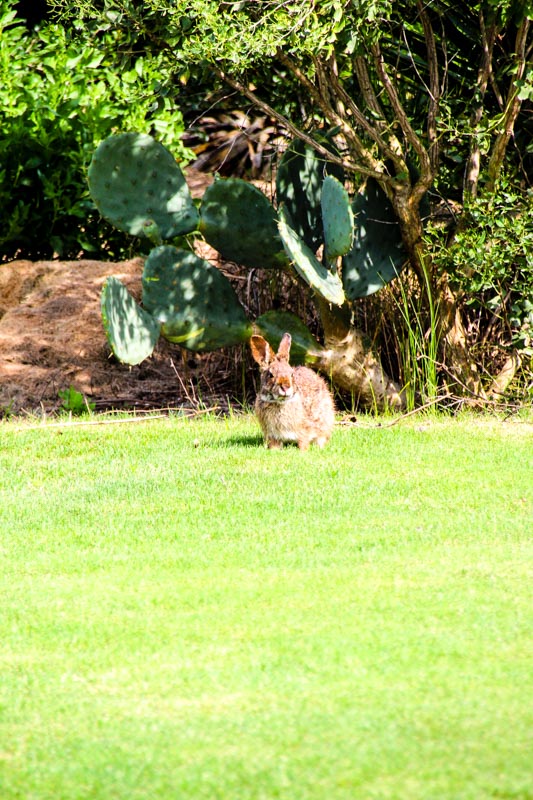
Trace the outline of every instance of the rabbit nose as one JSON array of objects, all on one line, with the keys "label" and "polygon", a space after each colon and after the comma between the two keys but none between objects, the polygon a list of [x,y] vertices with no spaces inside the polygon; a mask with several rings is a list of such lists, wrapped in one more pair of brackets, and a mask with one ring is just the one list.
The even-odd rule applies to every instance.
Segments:
[{"label": "rabbit nose", "polygon": [[278,383],[278,389],[280,394],[285,395],[289,394],[291,389],[291,385],[289,380],[283,380]]}]

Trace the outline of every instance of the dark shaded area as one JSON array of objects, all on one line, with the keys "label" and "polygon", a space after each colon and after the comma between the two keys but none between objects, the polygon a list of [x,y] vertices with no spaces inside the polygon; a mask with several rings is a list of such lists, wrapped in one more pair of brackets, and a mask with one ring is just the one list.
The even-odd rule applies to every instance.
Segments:
[{"label": "dark shaded area", "polygon": [[19,16],[25,21],[29,29],[33,29],[35,26],[49,18],[49,11],[46,0],[20,0],[15,4],[14,8]]}]

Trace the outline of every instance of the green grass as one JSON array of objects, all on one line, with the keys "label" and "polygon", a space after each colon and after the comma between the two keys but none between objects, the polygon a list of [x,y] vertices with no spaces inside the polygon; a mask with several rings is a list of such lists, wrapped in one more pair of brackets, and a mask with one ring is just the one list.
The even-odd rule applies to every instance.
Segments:
[{"label": "green grass", "polygon": [[325,451],[264,451],[253,419],[154,420],[136,424],[31,428],[0,424],[0,800],[272,800],[472,800],[533,798],[531,686],[533,479],[533,428],[530,424],[429,419],[386,427],[339,428]]}]

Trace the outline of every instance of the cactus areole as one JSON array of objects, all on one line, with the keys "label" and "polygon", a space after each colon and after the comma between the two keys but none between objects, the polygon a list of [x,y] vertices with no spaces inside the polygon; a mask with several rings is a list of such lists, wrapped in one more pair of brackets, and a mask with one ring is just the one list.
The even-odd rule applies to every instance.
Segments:
[{"label": "cactus areole", "polygon": [[356,220],[355,235],[352,249],[343,258],[342,276],[345,292],[350,301],[373,294],[381,289],[398,275],[406,261],[400,229],[391,204],[375,180],[368,179],[364,187],[353,200],[352,209]]},{"label": "cactus areole", "polygon": [[303,279],[317,294],[328,302],[340,306],[346,301],[341,281],[336,273],[327,269],[319,261],[307,245],[289,225],[287,217],[282,209],[280,213],[279,228],[280,235],[287,253],[290,258],[295,269]]},{"label": "cactus areole", "polygon": [[205,192],[200,209],[201,219],[199,229],[207,241],[226,259],[253,268],[281,269],[289,265],[277,228],[275,210],[264,194],[254,186],[241,179],[217,179]]},{"label": "cactus areole", "polygon": [[197,230],[225,258],[249,267],[283,271],[291,266],[313,292],[322,323],[325,347],[321,347],[299,319],[281,310],[267,312],[257,319],[254,326],[275,343],[287,330],[293,338],[295,358],[328,373],[337,385],[374,403],[396,402],[400,391],[364,352],[362,337],[352,326],[350,302],[377,290],[396,275],[404,259],[398,225],[388,201],[378,185],[369,181],[351,205],[339,171],[317,157],[315,152],[300,142],[292,143],[280,161],[277,178],[278,212],[258,189],[239,179],[217,180],[205,193],[198,214],[182,172],[169,151],[149,136],[129,132],[107,138],[95,151],[89,170],[89,188],[95,204],[109,223],[136,236],[145,236],[155,245],[144,264],[142,308],[117,278],[109,278],[102,293],[102,315],[107,336],[116,358],[130,365],[138,364],[152,353],[159,336],[195,352],[203,352],[248,342],[254,328],[227,277],[218,269],[189,250],[161,243]]},{"label": "cactus areole", "polygon": [[348,195],[341,182],[333,176],[328,175],[323,181],[321,199],[321,205],[324,231],[325,253],[326,260],[330,262],[349,252],[352,247],[354,236],[354,218]]}]

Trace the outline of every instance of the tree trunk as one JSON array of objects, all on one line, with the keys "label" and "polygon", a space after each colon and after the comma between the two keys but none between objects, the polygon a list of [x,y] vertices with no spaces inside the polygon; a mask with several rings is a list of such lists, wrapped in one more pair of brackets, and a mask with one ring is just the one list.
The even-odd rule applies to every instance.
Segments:
[{"label": "tree trunk", "polygon": [[341,389],[351,393],[357,405],[382,411],[388,408],[405,409],[405,396],[398,384],[390,379],[373,353],[365,348],[362,333],[353,327],[350,321],[351,313],[349,307],[335,308],[322,299],[319,303],[319,309],[324,332],[324,337],[326,350],[322,355],[317,365],[320,370],[329,376],[335,385]]},{"label": "tree trunk", "polygon": [[443,274],[438,280],[438,292],[437,307],[441,348],[441,359],[447,373],[447,387],[449,392],[461,396],[466,395],[474,403],[485,400],[485,396],[481,383],[479,372],[476,364],[469,352],[466,333],[456,298],[449,284],[448,274]]},{"label": "tree trunk", "polygon": [[451,380],[448,384],[448,389],[454,393],[480,399],[484,396],[477,367],[469,351],[466,332],[456,298],[449,284],[448,275],[436,276],[426,247],[423,240],[423,229],[418,206],[412,203],[411,199],[403,194],[397,194],[393,199],[393,204],[401,226],[402,238],[411,266],[418,280],[422,296],[425,300],[428,319],[434,318],[437,326],[437,334],[440,345],[440,359]]},{"label": "tree trunk", "polygon": [[488,392],[490,399],[497,401],[501,400],[510,384],[513,380],[522,362],[521,358],[518,352],[514,351],[507,359],[499,373],[493,380]]}]

